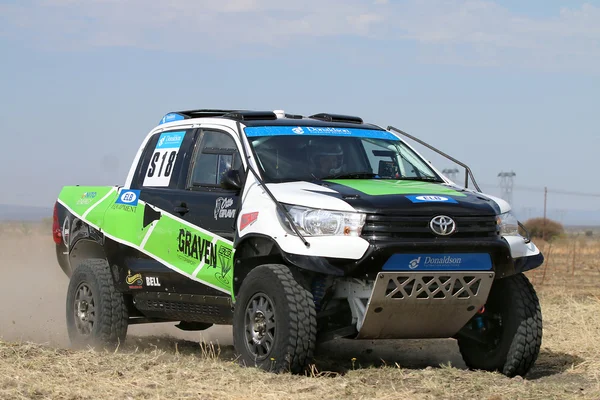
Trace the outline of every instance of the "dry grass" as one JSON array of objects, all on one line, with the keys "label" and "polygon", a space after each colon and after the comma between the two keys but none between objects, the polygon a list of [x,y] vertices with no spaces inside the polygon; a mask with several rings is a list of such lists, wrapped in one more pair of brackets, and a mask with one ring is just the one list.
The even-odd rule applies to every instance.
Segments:
[{"label": "dry grass", "polygon": [[527,274],[533,283],[539,287],[555,287],[560,288],[566,286],[579,292],[597,293],[600,286],[600,240],[581,237],[573,237],[554,241],[550,243],[542,241],[535,242],[545,255],[545,263],[540,267]]},{"label": "dry grass", "polygon": [[[235,362],[231,346],[218,347],[170,337],[146,337],[130,336],[125,344],[115,352],[75,351],[27,342],[0,341],[0,399],[181,399],[185,398],[204,399],[396,399],[400,398],[431,399],[600,399],[600,319],[599,242],[579,242],[574,252],[572,242],[554,243],[547,266],[527,274],[535,283],[541,300],[544,319],[544,336],[541,353],[535,367],[525,379],[519,377],[510,379],[500,374],[466,370],[460,359],[454,341],[397,341],[395,346],[377,350],[378,343],[366,342],[362,349],[352,342],[343,352],[339,347],[325,345],[321,347],[314,369],[308,376],[277,375],[239,366]],[[576,269],[572,270],[574,254]]]},{"label": "dry grass", "polygon": [[74,351],[54,348],[28,343],[0,343],[0,397],[8,399],[53,398],[68,399],[122,398],[143,399],[190,398],[213,399],[279,398],[302,399],[391,399],[404,398],[437,399],[455,398],[466,399],[600,399],[600,300],[596,297],[578,298],[560,293],[541,291],[545,320],[545,334],[542,352],[535,367],[527,378],[507,378],[500,374],[472,371],[447,365],[432,365],[422,368],[411,368],[392,363],[387,366],[361,366],[349,359],[337,359],[331,354],[326,354],[328,364],[334,363],[337,367],[335,372],[320,371],[318,363],[311,376],[276,375],[238,366],[233,360],[232,349],[162,338],[133,339],[116,352]]}]

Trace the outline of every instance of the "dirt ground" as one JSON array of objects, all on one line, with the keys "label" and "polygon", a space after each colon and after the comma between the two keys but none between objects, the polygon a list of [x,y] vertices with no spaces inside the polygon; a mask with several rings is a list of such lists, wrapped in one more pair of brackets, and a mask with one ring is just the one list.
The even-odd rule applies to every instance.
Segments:
[{"label": "dirt ground", "polygon": [[[527,377],[508,379],[503,375],[466,370],[454,340],[416,340],[373,342],[336,341],[320,346],[313,377],[268,374],[249,368],[239,368],[233,361],[231,328],[218,326],[203,332],[183,332],[174,327],[172,323],[130,326],[127,343],[117,354],[70,351],[64,317],[67,280],[55,260],[54,246],[49,234],[41,229],[0,225],[0,366],[0,398],[22,399],[37,398],[93,399],[101,390],[107,398],[274,398],[334,399],[339,398],[479,398],[494,400],[513,398],[529,399],[600,398],[600,283],[594,277],[586,281],[586,291],[565,290],[557,285],[538,288],[544,316],[544,338],[537,364]],[[559,281],[558,259],[554,259],[556,270],[535,272]],[[199,343],[218,344],[218,357],[208,348]],[[584,265],[597,272],[597,258]],[[578,277],[566,266],[564,271],[575,281]]]}]

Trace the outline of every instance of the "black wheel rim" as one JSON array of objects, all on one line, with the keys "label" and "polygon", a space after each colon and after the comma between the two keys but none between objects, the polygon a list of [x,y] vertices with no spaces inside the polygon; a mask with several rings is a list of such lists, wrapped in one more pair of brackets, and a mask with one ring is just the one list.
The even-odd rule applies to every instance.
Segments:
[{"label": "black wheel rim", "polygon": [[265,293],[256,293],[246,305],[244,325],[245,331],[245,344],[247,349],[254,359],[258,361],[262,361],[268,357],[274,345],[276,332],[275,308],[271,299]]},{"label": "black wheel rim", "polygon": [[80,283],[76,290],[74,302],[74,316],[75,326],[79,334],[87,336],[91,335],[95,320],[95,304],[92,291],[89,285],[85,283]]}]

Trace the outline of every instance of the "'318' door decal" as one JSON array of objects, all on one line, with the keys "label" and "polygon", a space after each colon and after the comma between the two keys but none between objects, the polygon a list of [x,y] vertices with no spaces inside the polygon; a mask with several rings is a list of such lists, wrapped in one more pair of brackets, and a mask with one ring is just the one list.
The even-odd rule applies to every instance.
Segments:
[{"label": "'318' door decal", "polygon": [[161,133],[146,172],[143,186],[158,187],[167,187],[169,184],[177,156],[185,135],[185,131],[173,131]]}]

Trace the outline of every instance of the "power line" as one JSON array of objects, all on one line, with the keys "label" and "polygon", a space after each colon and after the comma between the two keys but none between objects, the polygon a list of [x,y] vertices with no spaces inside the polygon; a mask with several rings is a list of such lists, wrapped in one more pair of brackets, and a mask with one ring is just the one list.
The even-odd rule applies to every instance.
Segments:
[{"label": "power line", "polygon": [[[561,195],[581,196],[588,197],[600,197],[600,193],[579,192],[575,191],[571,191],[560,189],[556,189],[548,188],[547,191],[549,193]],[[544,187],[539,187],[519,185],[513,185],[513,190],[525,191],[536,192],[544,192]],[[493,187],[498,187],[498,185],[491,184],[487,183],[480,183],[480,186]]]}]

